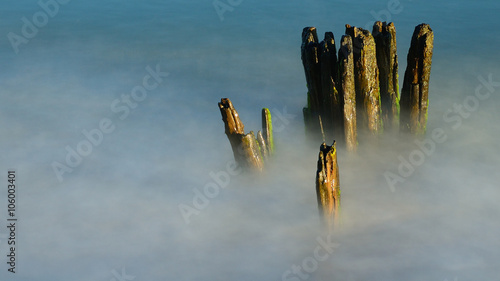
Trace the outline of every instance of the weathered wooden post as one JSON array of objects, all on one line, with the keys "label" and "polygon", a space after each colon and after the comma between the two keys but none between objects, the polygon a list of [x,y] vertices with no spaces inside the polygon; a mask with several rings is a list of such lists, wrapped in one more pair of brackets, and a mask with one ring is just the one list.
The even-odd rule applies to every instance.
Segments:
[{"label": "weathered wooden post", "polygon": [[259,130],[257,134],[257,140],[262,158],[263,162],[267,161],[269,156],[269,148],[268,148],[262,132],[262,131]]},{"label": "weathered wooden post", "polygon": [[335,222],[339,220],[340,204],[340,195],[339,170],[337,160],[337,152],[334,142],[330,147],[324,143],[320,146],[320,150],[317,164],[316,183],[316,189],[318,206],[320,215],[324,221],[328,229],[332,230]]},{"label": "weathered wooden post", "polygon": [[410,46],[407,58],[407,63],[401,95],[401,114],[400,127],[401,131],[408,132],[417,135],[425,135],[427,119],[429,81],[432,61],[433,47],[433,32],[429,25],[424,23],[415,27]]},{"label": "weathered wooden post", "polygon": [[357,124],[359,128],[368,129],[374,135],[379,134],[382,130],[382,125],[380,117],[380,103],[379,76],[376,57],[376,48],[374,39],[370,32],[364,29],[350,26],[346,24],[346,34],[351,36],[353,43],[354,73],[356,93],[356,104]]},{"label": "weathered wooden post", "polygon": [[[324,138],[345,139],[347,151],[355,151],[357,147],[358,127],[375,135],[380,134],[384,128],[388,131],[395,131],[399,129],[417,134],[425,133],[425,127],[427,120],[428,90],[433,44],[433,32],[427,24],[422,24],[416,27],[407,59],[408,63],[400,98],[399,94],[398,61],[396,41],[396,32],[394,24],[379,21],[374,24],[372,32],[346,24],[346,35],[342,37],[337,57],[334,37],[331,32],[325,33],[325,39],[319,43],[315,27],[307,27],[303,29],[302,36],[301,55],[307,83],[308,92],[307,105],[304,109],[304,118],[307,132],[315,137],[321,132]],[[334,222],[338,220],[340,208],[340,187],[336,145],[335,140],[331,147],[322,142],[317,164],[316,184],[317,200],[320,214],[329,230],[333,230]]]},{"label": "weathered wooden post", "polygon": [[379,74],[381,109],[382,120],[384,128],[384,131],[397,131],[399,128],[399,97],[398,74],[398,65],[396,39],[396,30],[393,22],[389,23],[377,21],[374,25],[372,34],[375,40],[376,46],[376,55]]},{"label": "weathered wooden post", "polygon": [[319,43],[319,57],[321,81],[321,91],[319,115],[320,115],[325,131],[325,136],[327,139],[342,138],[344,134],[343,129],[343,119],[342,108],[343,102],[338,91],[338,67],[336,46],[333,33],[331,32],[326,32],[325,35],[324,40]]},{"label": "weathered wooden post", "polygon": [[273,135],[272,120],[270,110],[267,108],[263,108],[262,111],[262,124],[263,138],[266,144],[269,156],[270,154],[271,156],[274,152],[274,142]]},{"label": "weathered wooden post", "polygon": [[339,60],[339,74],[340,94],[343,99],[343,112],[344,132],[346,147],[347,151],[356,151],[357,145],[356,109],[356,97],[354,77],[353,50],[352,38],[348,35],[344,35],[341,40],[341,45],[339,49],[338,62]]},{"label": "weathered wooden post", "polygon": [[247,134],[244,133],[244,126],[239,117],[237,112],[229,99],[223,98],[219,104],[218,102],[219,107],[225,127],[225,132],[230,142],[236,162],[240,165],[251,170],[262,171],[263,169],[263,162],[260,148],[253,131]]},{"label": "weathered wooden post", "polygon": [[308,92],[307,95],[307,106],[303,110],[304,120],[306,129],[309,135],[314,135],[319,134],[318,113],[320,106],[321,85],[320,68],[318,53],[318,39],[316,29],[315,27],[305,27],[302,32],[301,57],[303,64],[306,80]]},{"label": "weathered wooden post", "polygon": [[325,133],[327,138],[343,138],[343,125],[342,109],[343,101],[338,91],[338,71],[337,54],[335,40],[332,32],[326,32],[324,40],[318,43],[318,39],[315,27],[305,27],[302,34],[301,56],[305,73],[308,91],[308,105],[303,110],[306,129],[310,135],[316,136],[320,133],[319,119],[321,119]]}]

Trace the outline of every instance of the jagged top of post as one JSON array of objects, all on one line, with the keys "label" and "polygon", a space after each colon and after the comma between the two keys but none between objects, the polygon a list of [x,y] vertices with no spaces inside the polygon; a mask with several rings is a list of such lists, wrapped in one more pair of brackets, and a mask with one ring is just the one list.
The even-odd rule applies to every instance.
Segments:
[{"label": "jagged top of post", "polygon": [[334,36],[333,32],[325,32],[324,40],[325,42],[329,42],[335,44]]},{"label": "jagged top of post", "polygon": [[346,27],[345,34],[349,35],[353,38],[360,38],[371,37],[371,32],[365,29],[349,25],[350,24],[346,24],[345,27]]},{"label": "jagged top of post", "polygon": [[318,38],[316,28],[314,27],[306,27],[303,29],[302,36],[302,44],[303,46],[309,43],[309,42],[313,42],[317,43],[318,42]]},{"label": "jagged top of post", "polygon": [[331,55],[336,55],[336,46],[334,36],[332,32],[325,32],[325,36],[323,41],[320,42],[321,48],[323,48],[325,52],[329,52],[333,54]]},{"label": "jagged top of post", "polygon": [[421,37],[426,35],[434,37],[433,36],[433,32],[429,24],[423,23],[418,25],[415,28],[414,35],[412,36]]},{"label": "jagged top of post", "polygon": [[373,37],[370,31],[366,30],[367,29],[360,28],[346,24],[346,29],[345,33],[346,35],[350,35],[352,39],[354,49],[363,49],[365,45],[375,45],[375,42]]},{"label": "jagged top of post", "polygon": [[426,48],[426,47],[430,49],[431,53],[433,51],[432,50],[434,35],[432,30],[428,24],[423,23],[416,26],[412,37],[412,45],[417,46],[421,44],[417,44],[417,41],[423,41],[424,45],[422,47]]},{"label": "jagged top of post", "polygon": [[391,29],[395,28],[395,27],[393,22],[388,22],[390,23],[378,21],[374,23],[373,28],[372,34],[375,36],[375,32],[383,33],[387,32]]},{"label": "jagged top of post", "polygon": [[244,134],[244,126],[240,119],[238,114],[230,100],[227,98],[222,98],[218,105],[220,109],[225,126],[225,130],[226,134]]},{"label": "jagged top of post", "polygon": [[320,42],[319,46],[321,59],[322,62],[325,66],[330,68],[331,73],[333,80],[337,83],[337,55],[336,45],[333,33],[331,32],[325,32],[324,40]]},{"label": "jagged top of post", "polygon": [[378,21],[374,23],[372,33],[373,37],[377,37],[381,36],[390,38],[395,41],[394,42],[394,46],[396,43],[396,31],[395,26],[393,22],[388,23],[387,25],[387,22],[384,22]]},{"label": "jagged top of post", "polygon": [[[351,36],[346,34],[347,35],[343,35],[341,39],[341,44],[339,50],[339,55],[342,54],[343,58],[348,58],[349,56],[353,51],[352,47],[353,47],[352,43],[352,39]],[[341,59],[339,56],[339,60]]]},{"label": "jagged top of post", "polygon": [[[423,23],[416,26],[413,34],[410,49],[408,53],[408,59],[413,61],[417,58],[424,60],[428,60],[427,65],[429,69],[426,71],[430,72],[430,68],[432,55],[433,51],[433,42],[434,36],[432,30],[428,24]],[[420,69],[415,65],[412,70],[411,77],[412,77],[411,82],[414,84],[419,83],[420,79],[420,75],[422,75],[422,69]]]},{"label": "jagged top of post", "polygon": [[335,158],[336,156],[336,143],[334,140],[331,146],[329,146],[324,142],[321,144],[320,149],[319,157],[320,161],[318,161],[318,172],[323,172],[327,173],[325,174],[329,179],[330,175],[330,171],[331,167],[331,162],[334,156]]}]

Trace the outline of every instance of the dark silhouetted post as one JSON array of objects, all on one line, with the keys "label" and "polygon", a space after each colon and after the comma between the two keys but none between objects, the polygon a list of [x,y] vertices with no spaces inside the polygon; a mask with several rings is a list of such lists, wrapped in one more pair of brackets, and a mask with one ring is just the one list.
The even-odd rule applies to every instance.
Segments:
[{"label": "dark silhouetted post", "polygon": [[324,40],[319,43],[319,56],[321,80],[321,85],[320,110],[318,113],[321,117],[325,133],[326,139],[343,138],[344,133],[343,130],[343,119],[342,106],[343,102],[337,88],[338,88],[338,66],[335,40],[332,32],[326,32]]}]

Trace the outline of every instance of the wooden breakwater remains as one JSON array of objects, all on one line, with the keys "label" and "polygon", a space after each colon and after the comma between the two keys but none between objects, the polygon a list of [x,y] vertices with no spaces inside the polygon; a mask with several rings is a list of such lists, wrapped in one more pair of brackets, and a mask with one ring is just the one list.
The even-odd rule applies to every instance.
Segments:
[{"label": "wooden breakwater remains", "polygon": [[[360,142],[369,142],[384,133],[396,134],[400,132],[420,136],[425,134],[427,120],[430,74],[433,49],[433,32],[428,24],[421,24],[415,27],[407,57],[407,62],[401,94],[399,90],[398,61],[395,24],[377,21],[373,26],[372,32],[364,29],[346,25],[338,47],[332,32],[326,32],[323,40],[319,42],[316,27],[305,27],[302,32],[301,55],[307,86],[307,106],[303,108],[303,116],[307,135],[314,139],[322,138],[317,164],[315,183],[317,202],[320,215],[328,230],[332,231],[339,219],[341,200],[338,154],[338,146],[352,152],[356,152],[360,136],[365,139]],[[262,109],[262,130],[255,135],[253,130],[246,134],[238,113],[229,99],[223,97],[218,104],[228,139],[231,145],[235,160],[243,168],[250,171],[262,172],[274,151],[271,112],[266,108]],[[332,146],[326,145],[326,140],[333,140]]]},{"label": "wooden breakwater remains", "polygon": [[355,151],[358,142],[357,135],[358,130],[365,130],[375,135],[385,132],[410,132],[414,134],[425,134],[428,99],[428,92],[433,46],[433,33],[428,24],[420,24],[415,29],[407,58],[407,63],[401,96],[399,92],[398,65],[396,38],[396,31],[394,23],[375,22],[371,33],[367,30],[348,25],[341,41],[337,55],[335,38],[331,32],[326,32],[323,40],[319,43],[316,27],[305,27],[302,32],[301,57],[303,64],[307,86],[307,106],[302,110],[307,133],[311,135],[319,135],[320,129],[319,119],[321,119],[327,140],[334,138],[344,144],[349,151]]},{"label": "wooden breakwater remains", "polygon": [[[427,116],[429,80],[432,60],[433,42],[433,32],[428,24],[421,24],[415,27],[409,50],[401,95],[399,89],[398,62],[395,24],[377,21],[373,26],[372,32],[346,24],[337,54],[333,32],[326,32],[323,40],[319,42],[316,27],[305,27],[302,32],[301,54],[307,86],[307,105],[303,110],[306,132],[312,139],[317,139],[321,136],[329,140],[337,140],[348,151],[355,152],[358,145],[358,137],[360,131],[375,137],[385,132],[390,133],[406,132],[416,135],[425,135]],[[337,149],[334,141],[332,146],[321,144],[316,179],[316,189],[320,213],[330,230],[338,214],[340,206],[340,187],[338,174]]]},{"label": "wooden breakwater remains", "polygon": [[246,170],[261,172],[263,171],[265,161],[273,154],[274,148],[271,113],[267,108],[262,108],[262,131],[258,131],[257,136],[251,131],[245,135],[244,126],[240,119],[238,114],[231,101],[227,98],[222,98],[218,105],[221,113],[225,128],[225,132],[232,148],[235,160],[238,164]]}]

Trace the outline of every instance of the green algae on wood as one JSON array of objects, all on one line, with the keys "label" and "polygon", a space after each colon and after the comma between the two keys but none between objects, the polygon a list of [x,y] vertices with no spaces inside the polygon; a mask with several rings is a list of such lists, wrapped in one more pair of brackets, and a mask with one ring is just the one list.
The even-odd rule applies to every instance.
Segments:
[{"label": "green algae on wood", "polygon": [[429,25],[424,23],[415,27],[410,46],[407,58],[407,63],[401,95],[400,130],[404,132],[408,132],[417,135],[421,135],[425,134],[426,129],[428,105],[428,99],[429,81],[432,61],[433,49],[433,41],[434,37],[433,32]]},{"label": "green algae on wood", "polygon": [[340,209],[340,194],[339,169],[337,159],[337,151],[334,141],[331,147],[323,143],[321,145],[317,163],[316,182],[316,190],[319,212],[326,226],[329,230],[333,230],[334,223],[338,221]]},{"label": "green algae on wood", "polygon": [[399,106],[398,65],[396,39],[396,30],[393,23],[388,23],[378,21],[374,23],[372,34],[375,40],[376,46],[376,52],[377,64],[379,71],[381,110],[382,122],[386,131],[397,131],[399,128]]},{"label": "green algae on wood", "polygon": [[269,109],[267,108],[263,108],[262,111],[262,124],[263,138],[267,147],[268,155],[272,155],[274,152],[274,148],[273,131],[271,113]]}]

